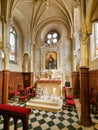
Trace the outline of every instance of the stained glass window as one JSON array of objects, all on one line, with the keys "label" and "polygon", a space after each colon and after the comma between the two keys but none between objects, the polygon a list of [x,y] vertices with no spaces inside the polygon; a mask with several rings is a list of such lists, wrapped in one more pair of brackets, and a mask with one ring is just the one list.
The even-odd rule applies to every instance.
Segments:
[{"label": "stained glass window", "polygon": [[96,51],[96,55],[98,55],[98,25],[97,21],[94,25],[94,33],[95,41]]},{"label": "stained glass window", "polygon": [[60,37],[58,32],[56,31],[51,31],[47,33],[46,38],[46,42],[48,45],[55,44],[57,43]]},{"label": "stained glass window", "polygon": [[10,61],[14,61],[15,63],[16,59],[16,47],[17,37],[16,32],[13,27],[12,29],[11,27],[10,32],[10,42],[11,48],[9,58]]}]

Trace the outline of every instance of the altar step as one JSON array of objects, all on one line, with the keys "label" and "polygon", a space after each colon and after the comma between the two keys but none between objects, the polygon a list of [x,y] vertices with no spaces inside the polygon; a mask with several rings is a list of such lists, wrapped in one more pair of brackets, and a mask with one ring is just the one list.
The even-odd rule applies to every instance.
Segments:
[{"label": "altar step", "polygon": [[52,100],[45,99],[47,100],[43,99],[31,99],[29,102],[37,104],[49,105],[52,106],[50,105],[54,106],[58,106],[58,102],[55,102]]},{"label": "altar step", "polygon": [[62,102],[61,104],[62,100],[61,102],[56,102],[49,100],[36,99],[32,99],[26,103],[26,107],[28,107],[34,109],[42,110],[47,111],[57,112],[62,109]]}]

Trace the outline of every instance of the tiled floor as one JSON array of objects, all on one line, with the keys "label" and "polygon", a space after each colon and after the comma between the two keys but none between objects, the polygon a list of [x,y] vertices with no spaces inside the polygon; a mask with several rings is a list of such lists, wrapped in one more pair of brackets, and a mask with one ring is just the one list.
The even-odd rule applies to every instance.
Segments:
[{"label": "tiled floor", "polygon": [[[78,117],[79,112],[77,112],[77,109],[72,110],[73,109],[67,108],[64,110],[62,109],[61,111],[57,112],[53,112],[38,110],[34,110],[32,109],[29,119],[29,124],[28,126],[29,130],[86,130],[86,128],[83,128],[80,124],[79,115]],[[92,127],[89,128],[89,130],[98,130],[98,114],[96,115],[95,116],[92,112],[91,116],[92,122]],[[14,123],[12,117],[10,120],[10,130],[14,130]],[[14,105],[21,105],[19,106],[24,107],[24,103],[18,104],[19,103],[15,103],[11,101],[9,101],[9,104]],[[22,124],[20,119],[18,122],[18,130],[22,130]],[[0,130],[3,130],[3,118],[1,118],[0,125]],[[79,107],[78,105],[78,109],[79,111]],[[76,103],[78,102],[77,100]],[[77,106],[75,107],[77,108]]]}]

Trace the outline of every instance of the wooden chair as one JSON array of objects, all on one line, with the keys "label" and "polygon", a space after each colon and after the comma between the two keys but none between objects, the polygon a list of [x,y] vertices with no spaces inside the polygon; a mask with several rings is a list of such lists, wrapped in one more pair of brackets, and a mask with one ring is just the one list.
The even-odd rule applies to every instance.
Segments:
[{"label": "wooden chair", "polygon": [[66,106],[71,107],[75,109],[75,101],[72,99],[67,99],[66,102]]},{"label": "wooden chair", "polygon": [[72,95],[68,95],[66,94],[67,92],[66,93],[67,89],[65,85],[63,88],[63,92],[65,93],[65,100],[64,98],[65,102],[63,106],[64,110],[66,107],[70,107],[75,108],[75,102]]},{"label": "wooden chair", "polygon": [[32,86],[28,87],[26,89],[26,97],[28,98],[32,97],[33,93],[32,92],[32,88],[33,90]]},{"label": "wooden chair", "polygon": [[20,92],[18,91],[13,92],[11,93],[11,97],[15,99],[14,100],[20,96]]},{"label": "wooden chair", "polygon": [[32,93],[33,95],[32,90],[32,86],[31,86],[29,87],[28,87],[20,91],[21,95],[20,93],[19,101],[27,101],[31,96],[32,98]]},{"label": "wooden chair", "polygon": [[92,91],[90,95],[89,102],[90,107],[92,107],[94,113],[97,113],[98,105],[98,91],[92,89]]},{"label": "wooden chair", "polygon": [[65,93],[65,100],[68,100],[66,99],[71,100],[73,99],[73,96],[72,95],[68,95],[66,94],[67,92],[66,93],[67,89],[65,85],[63,88],[63,92]]},{"label": "wooden chair", "polygon": [[19,101],[26,101],[27,99],[26,93],[26,89],[22,89],[21,91],[20,89],[20,94]]}]

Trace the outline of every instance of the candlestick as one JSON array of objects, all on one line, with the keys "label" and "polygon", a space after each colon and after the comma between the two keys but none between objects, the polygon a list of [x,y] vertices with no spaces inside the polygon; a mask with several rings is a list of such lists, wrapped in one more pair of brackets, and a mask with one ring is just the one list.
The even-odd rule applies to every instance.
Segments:
[{"label": "candlestick", "polygon": [[57,94],[56,93],[56,88],[53,88],[53,95]]}]

